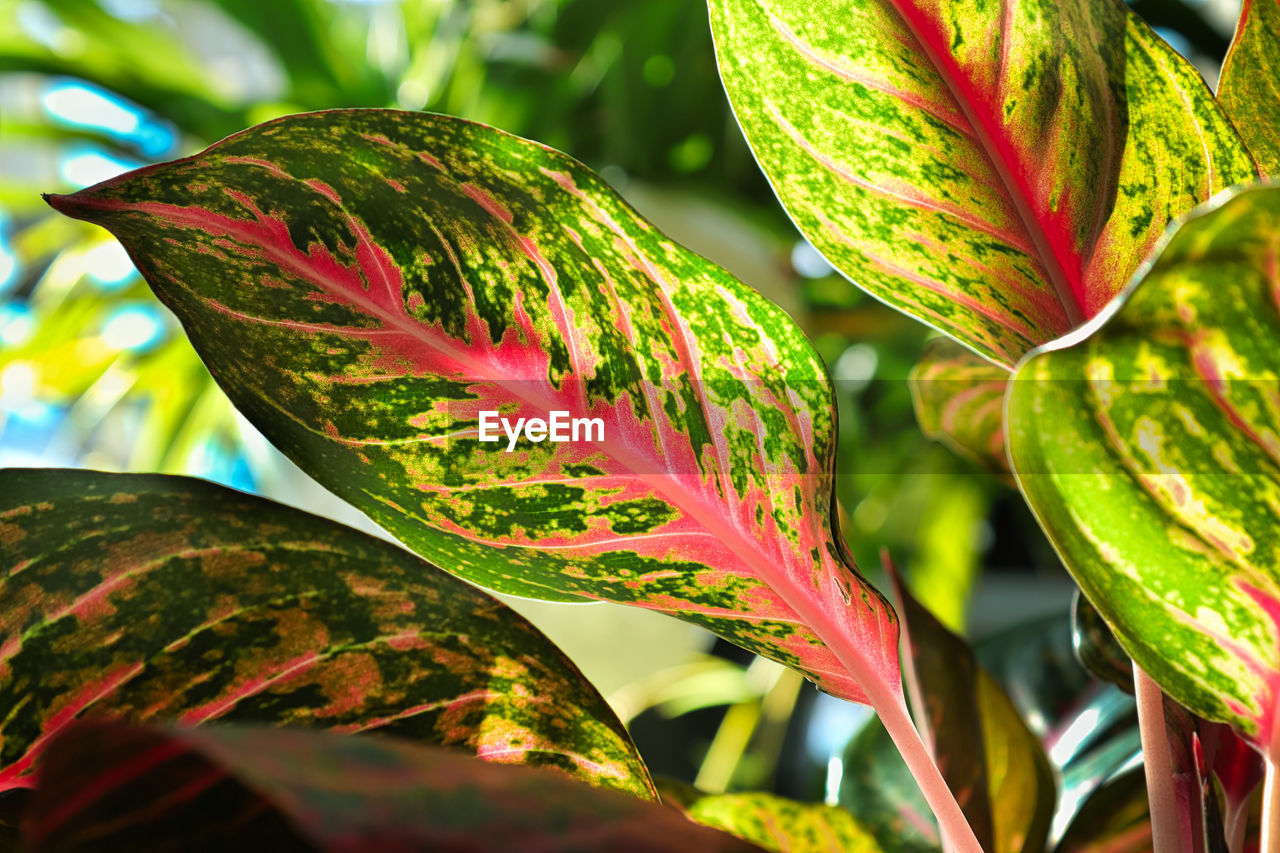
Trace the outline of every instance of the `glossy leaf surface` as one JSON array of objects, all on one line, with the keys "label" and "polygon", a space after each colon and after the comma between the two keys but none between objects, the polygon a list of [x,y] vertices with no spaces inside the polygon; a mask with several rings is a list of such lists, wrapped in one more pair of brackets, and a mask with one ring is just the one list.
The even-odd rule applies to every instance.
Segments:
[{"label": "glossy leaf surface", "polygon": [[[833,450],[831,390],[818,357],[788,317],[715,266],[666,240],[584,167],[562,154],[483,126],[443,116],[366,109],[288,117],[239,134],[192,158],[143,170],[50,202],[60,211],[104,225],[119,237],[156,292],[177,313],[209,369],[240,409],[288,456],[421,554],[477,583],[506,592],[549,599],[600,598],[673,613],[802,671],[830,693],[859,700],[873,687],[883,704],[899,701],[895,619],[889,607],[839,554],[830,519]],[[599,422],[569,441],[478,440],[485,410],[507,418],[548,418],[554,410]]]},{"label": "glossy leaf surface", "polygon": [[1246,151],[1195,69],[1121,4],[1108,0],[961,4],[891,0],[709,0],[721,73],[739,122],[779,197],[805,235],[845,275],[878,298],[947,333],[993,361],[1011,366],[1030,348],[1061,335],[1099,311],[1117,293],[1172,219],[1216,191],[1254,176]]},{"label": "glossy leaf surface", "polygon": [[858,822],[872,833],[883,849],[901,853],[938,853],[941,849],[937,825],[922,794],[882,724],[873,717],[850,742],[843,759],[843,771],[838,803],[854,815]]},{"label": "glossy leaf surface", "polygon": [[977,662],[970,647],[913,598],[890,565],[909,658],[906,669],[908,686],[924,730],[928,732],[938,764],[984,849],[996,853],[1039,853],[1044,850],[1054,808],[1055,786],[1053,772],[1037,738],[1029,730],[998,683]]},{"label": "glossy leaf surface", "polygon": [[878,853],[884,850],[869,831],[860,825],[851,813],[841,807],[799,802],[775,795],[763,793],[741,793],[698,797],[684,806],[689,818],[699,823],[719,829],[754,843],[766,850],[782,853]]},{"label": "glossy leaf surface", "polygon": [[1003,403],[1010,372],[948,339],[937,339],[931,342],[908,378],[917,420],[924,434],[947,445],[957,453],[994,472],[1008,475],[1003,418]]},{"label": "glossy leaf surface", "polygon": [[27,814],[26,834],[31,851],[246,849],[348,851],[464,850],[479,853],[514,850],[565,851],[600,850],[707,853],[759,850],[735,837],[693,823],[673,810],[617,793],[588,787],[558,774],[530,767],[498,766],[457,753],[393,738],[233,726],[187,729],[165,729],[99,722],[75,725],[55,739],[40,764],[40,783]]},{"label": "glossy leaf surface", "polygon": [[1280,269],[1280,188],[1256,188],[1229,194],[1187,221],[1169,238],[1152,266],[1107,322],[1081,342],[1034,356],[1015,375],[1008,408],[1011,458],[1022,490],[1073,575],[1134,660],[1175,699],[1201,717],[1229,723],[1266,752],[1274,754],[1280,681],[1280,524],[1280,407],[1274,381],[1280,373],[1280,318],[1276,298]]},{"label": "glossy leaf surface", "polygon": [[0,730],[0,787],[30,786],[33,756],[56,731],[80,715],[196,723],[235,721],[307,725],[349,732],[377,730],[472,752],[493,761],[554,766],[584,781],[652,799],[653,787],[624,727],[575,666],[532,626],[500,602],[383,540],[311,515],[206,482],[181,477],[13,469],[0,473],[0,540],[4,560],[0,586],[0,706],[7,708]]},{"label": "glossy leaf surface", "polygon": [[1219,83],[1218,98],[1239,131],[1261,173],[1268,176],[1280,176],[1280,3],[1276,0],[1244,0],[1234,39],[1224,62]]}]

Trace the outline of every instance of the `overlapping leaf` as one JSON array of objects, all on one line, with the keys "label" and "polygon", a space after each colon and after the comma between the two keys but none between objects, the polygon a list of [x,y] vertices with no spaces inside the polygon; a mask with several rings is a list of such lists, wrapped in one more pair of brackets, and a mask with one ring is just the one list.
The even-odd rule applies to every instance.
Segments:
[{"label": "overlapping leaf", "polygon": [[609,791],[590,788],[561,775],[530,767],[501,767],[453,752],[392,738],[232,726],[197,729],[162,729],[101,722],[76,724],[54,740],[40,764],[40,786],[27,813],[26,836],[30,851],[122,850],[128,851],[261,849],[383,853],[402,850],[545,851],[613,850],[631,853],[759,851],[753,844],[689,821],[674,810]]},{"label": "overlapping leaf", "polygon": [[952,341],[940,338],[932,341],[908,378],[918,423],[926,436],[942,442],[960,454],[990,470],[1007,475],[1003,415],[1003,397],[1010,375],[1009,371],[976,355]]},{"label": "overlapping leaf", "polygon": [[998,683],[977,662],[969,645],[950,631],[910,595],[891,565],[886,563],[898,601],[909,660],[906,665],[911,693],[941,769],[984,849],[996,853],[1041,853],[1045,848],[1055,801],[1055,784],[1050,764],[1037,738],[1029,730]]},{"label": "overlapping leaf", "polygon": [[1250,158],[1196,71],[1120,3],[1110,0],[926,3],[909,0],[709,0],[721,73],[737,116],[763,169],[798,226],[838,269],[875,296],[960,340],[978,352],[1010,367],[1034,345],[1056,338],[1100,310],[1115,295],[1173,218],[1220,189],[1253,177]]},{"label": "overlapping leaf", "polygon": [[857,821],[851,813],[840,807],[799,802],[764,792],[699,796],[683,805],[690,819],[732,834],[776,853],[877,853],[884,850],[872,834]]},{"label": "overlapping leaf", "polygon": [[[237,135],[193,158],[143,170],[50,203],[63,212],[104,225],[119,237],[158,294],[178,314],[212,373],[242,411],[300,465],[426,557],[488,587],[538,598],[606,598],[680,615],[762,654],[799,668],[831,694],[857,699],[874,690],[882,707],[899,702],[896,626],[891,610],[839,554],[830,519],[833,451],[831,393],[819,359],[787,316],[716,267],[666,240],[587,170],[564,155],[482,126],[447,117],[387,111],[337,111],[286,118]],[[509,418],[547,418],[553,411],[599,420],[600,430],[572,441],[478,441],[483,411]]]},{"label": "overlapping leaf", "polygon": [[1080,343],[1039,353],[1021,365],[1009,393],[1008,420],[1011,459],[1022,489],[1067,566],[1132,658],[1174,698],[1200,716],[1229,723],[1266,753],[1276,754],[1280,674],[1280,402],[1275,386],[1280,372],[1280,308],[1280,188],[1265,187],[1229,193],[1181,225],[1113,316]]},{"label": "overlapping leaf", "polygon": [[1239,131],[1261,173],[1270,176],[1280,176],[1280,3],[1275,0],[1244,0],[1234,39],[1225,59],[1219,83],[1218,98]]},{"label": "overlapping leaf", "polygon": [[346,732],[377,730],[470,751],[493,761],[554,766],[584,781],[651,799],[654,789],[628,735],[598,693],[546,638],[506,606],[387,542],[320,518],[201,481],[176,477],[14,469],[0,473],[0,544],[4,544],[0,598],[0,788],[30,786],[33,758],[49,737],[77,716],[119,715],[134,720],[176,720],[188,723],[234,720],[311,725]]}]

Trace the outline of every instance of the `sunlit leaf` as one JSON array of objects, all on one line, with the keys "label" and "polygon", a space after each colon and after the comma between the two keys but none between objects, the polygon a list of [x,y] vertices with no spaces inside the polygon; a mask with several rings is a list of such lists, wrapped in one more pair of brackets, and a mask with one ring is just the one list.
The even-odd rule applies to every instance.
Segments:
[{"label": "sunlit leaf", "polygon": [[1280,175],[1280,3],[1275,0],[1244,0],[1234,39],[1224,62],[1219,83],[1218,98],[1227,114],[1235,124],[1262,174],[1272,176]]},{"label": "sunlit leaf", "polygon": [[[820,360],[788,317],[717,267],[664,239],[588,170],[562,154],[480,125],[442,116],[370,110],[319,113],[282,119],[232,137],[196,157],[140,171],[50,203],[67,214],[100,223],[117,234],[157,293],[178,315],[215,378],[244,413],[293,460],[418,552],[468,579],[501,591],[549,599],[602,598],[672,613],[800,670],[833,695],[874,700],[881,712],[900,707],[895,619],[890,608],[841,555],[830,517],[833,453],[831,390]],[[596,418],[574,441],[509,440],[479,441],[481,411],[508,418]]]},{"label": "sunlit leaf", "polygon": [[391,544],[341,525],[202,481],[156,475],[115,475],[96,472],[10,469],[0,474],[0,544],[4,545],[0,596],[0,706],[8,709],[0,729],[0,788],[30,787],[33,760],[48,738],[77,716],[122,716],[133,720],[240,721],[317,726],[344,732],[376,730],[466,750],[493,761],[551,766],[587,782],[650,798],[653,787],[628,735],[598,693],[546,638],[506,606]]},{"label": "sunlit leaf", "polygon": [[1221,189],[1254,176],[1246,151],[1196,70],[1122,4],[1104,0],[1060,2],[929,4],[901,0],[710,0],[711,16],[722,77],[747,139],[780,198],[807,238],[841,271],[869,292],[1007,367],[1037,344],[1056,338],[1102,310],[1144,258],[1171,219]]},{"label": "sunlit leaf", "polygon": [[1280,319],[1275,300],[1280,239],[1280,188],[1255,188],[1228,194],[1186,221],[1172,234],[1150,268],[1099,328],[1081,342],[1067,341],[1024,362],[1012,383],[1008,408],[1011,458],[1020,486],[1065,563],[1134,661],[1177,701],[1206,719],[1227,722],[1267,754],[1275,749],[1280,658],[1280,524],[1280,399],[1276,394]]},{"label": "sunlit leaf", "polygon": [[634,853],[749,851],[760,849],[732,836],[693,823],[672,809],[588,786],[538,768],[496,766],[456,752],[418,745],[402,739],[235,726],[171,730],[99,722],[76,724],[54,740],[40,764],[40,785],[27,812],[26,838],[31,851],[126,850],[132,851],[253,849],[326,851],[461,850],[480,852],[517,850],[560,851],[613,850]]},{"label": "sunlit leaf", "polygon": [[868,831],[847,811],[841,807],[799,802],[767,793],[743,793],[699,797],[683,806],[689,818],[699,823],[725,831],[776,853],[878,853],[884,849]]}]

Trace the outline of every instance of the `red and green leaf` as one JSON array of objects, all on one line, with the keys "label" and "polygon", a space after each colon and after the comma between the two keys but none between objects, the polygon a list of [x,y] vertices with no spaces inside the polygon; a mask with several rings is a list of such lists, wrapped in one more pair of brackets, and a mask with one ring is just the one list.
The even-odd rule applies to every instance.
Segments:
[{"label": "red and green leaf", "polygon": [[7,709],[0,727],[0,789],[31,786],[33,760],[46,741],[75,718],[108,716],[188,723],[236,721],[306,725],[348,732],[376,730],[471,752],[492,761],[550,766],[593,784],[652,799],[653,786],[622,724],[575,666],[537,630],[503,604],[393,545],[324,519],[205,482],[181,477],[12,469],[0,473],[0,544],[4,544],[0,594],[0,705]]},{"label": "red and green leaf", "polygon": [[945,3],[916,0],[710,0],[712,24],[724,86],[758,160],[797,225],[834,266],[874,296],[956,338],[985,357],[1010,367],[1030,348],[1060,336],[1102,310],[1143,260],[1170,220],[1224,187],[1253,178],[1253,167],[1238,137],[1195,69],[1119,2],[1104,0]]},{"label": "red and green leaf", "polygon": [[1114,311],[1074,340],[1063,341],[1025,361],[1013,379],[1007,409],[1011,461],[1022,490],[1065,563],[1131,658],[1177,701],[1203,718],[1228,723],[1265,753],[1274,756],[1280,737],[1280,408],[1274,381],[1280,373],[1280,188],[1253,188],[1226,195],[1182,223]]},{"label": "red and green leaf", "polygon": [[134,851],[256,849],[355,853],[410,850],[545,851],[615,850],[624,853],[734,853],[760,850],[730,835],[691,822],[675,810],[613,792],[590,787],[544,769],[492,765],[472,757],[395,738],[235,726],[188,729],[151,728],[118,723],[82,722],[61,733],[51,744],[40,764],[40,784],[26,813],[25,836],[30,851],[123,850]]},{"label": "red and green leaf", "polygon": [[1280,176],[1280,0],[1244,0],[1235,35],[1224,62],[1219,83],[1218,98],[1227,114],[1233,121],[1263,176]]},{"label": "red and green leaf", "polygon": [[925,435],[943,443],[959,454],[990,470],[1007,476],[1009,472],[1005,449],[1003,414],[1003,398],[1011,373],[948,339],[940,338],[931,342],[908,378],[917,420]]},{"label": "red and green leaf", "polygon": [[[419,553],[470,580],[503,592],[550,599],[604,598],[678,615],[803,672],[829,693],[886,706],[900,700],[893,611],[842,555],[832,528],[833,398],[821,361],[788,316],[722,270],[665,239],[588,170],[561,153],[468,121],[417,113],[359,109],[288,117],[238,134],[193,157],[136,172],[49,203],[115,232],[159,296],[176,312],[212,373],[240,409],[295,462]],[[479,442],[481,411],[542,419],[557,410],[603,422],[603,441]]]}]

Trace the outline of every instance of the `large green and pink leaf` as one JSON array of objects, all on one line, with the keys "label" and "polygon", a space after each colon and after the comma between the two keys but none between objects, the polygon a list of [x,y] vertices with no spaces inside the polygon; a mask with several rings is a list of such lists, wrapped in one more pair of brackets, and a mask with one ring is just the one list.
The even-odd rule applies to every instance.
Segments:
[{"label": "large green and pink leaf", "polygon": [[1107,304],[1149,252],[1171,219],[1223,188],[1255,175],[1243,145],[1195,69],[1116,0],[1027,0],[1005,3],[910,0],[709,0],[720,70],[736,114],[765,173],[797,225],[834,266],[873,295],[958,339],[987,358],[1011,367],[1023,353],[1076,327]]},{"label": "large green and pink leaf", "polygon": [[[102,224],[118,236],[156,292],[177,313],[209,369],[238,407],[299,465],[436,564],[498,591],[551,599],[595,598],[629,603],[690,619],[754,651],[799,668],[825,690],[851,699],[898,694],[897,629],[892,610],[841,555],[831,520],[833,398],[819,358],[788,316],[714,265],[665,239],[585,167],[558,152],[477,124],[443,116],[368,109],[283,118],[229,138],[195,157],[139,171],[49,203],[70,215]],[[480,412],[546,419],[553,410],[600,420],[602,431],[570,441],[480,441]]]},{"label": "large green and pink leaf", "polygon": [[527,850],[549,853],[607,849],[624,853],[747,853],[761,849],[734,836],[691,822],[675,810],[583,784],[543,769],[495,765],[453,752],[396,738],[236,726],[189,729],[152,728],[119,723],[81,722],[56,737],[40,762],[40,784],[26,813],[25,838],[30,851],[125,850],[135,851],[247,849],[354,853],[415,850],[487,852]]},{"label": "large green and pink leaf", "polygon": [[1273,177],[1280,176],[1280,0],[1244,0],[1234,38],[1224,62],[1219,83],[1218,98],[1227,114],[1235,124],[1262,174]]},{"label": "large green and pink leaf", "polygon": [[1203,718],[1229,723],[1265,753],[1274,755],[1280,736],[1280,497],[1280,403],[1275,384],[1280,371],[1280,188],[1264,187],[1230,193],[1183,222],[1112,312],[1074,339],[1060,342],[1022,363],[1011,385],[1007,411],[1011,461],[1023,492],[1070,571],[1133,660],[1179,702]]},{"label": "large green and pink leaf", "polygon": [[0,698],[0,790],[31,786],[33,761],[46,741],[75,718],[111,716],[188,723],[239,721],[316,726],[346,732],[376,730],[471,752],[492,761],[553,766],[583,781],[652,799],[653,786],[622,724],[571,662],[539,632],[505,605],[390,543],[311,515],[206,482],[179,477],[13,469],[0,472]]}]

